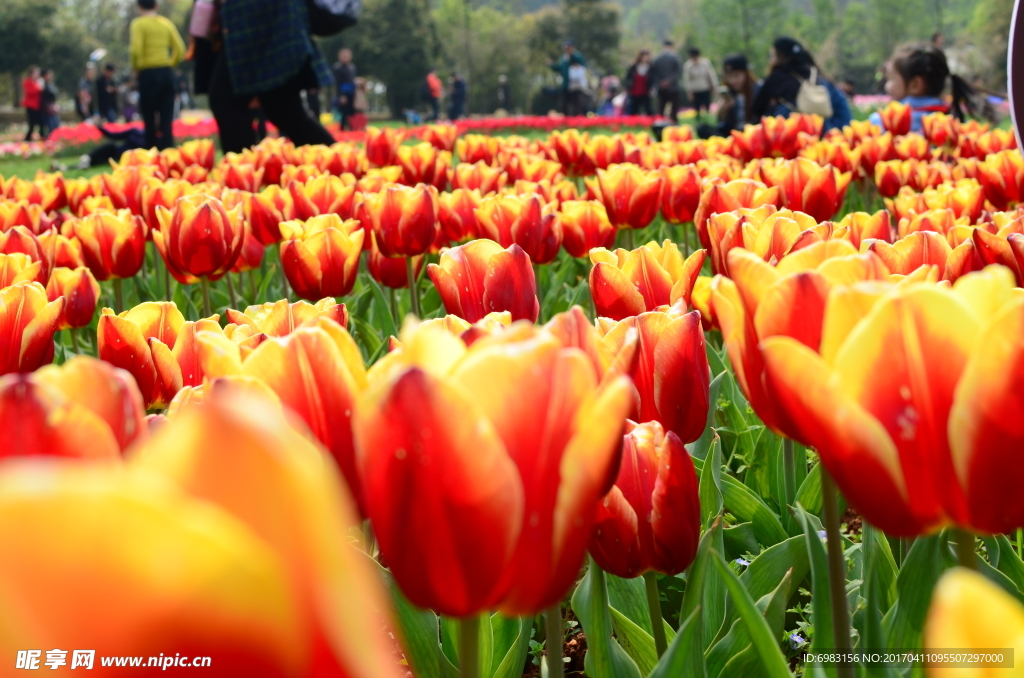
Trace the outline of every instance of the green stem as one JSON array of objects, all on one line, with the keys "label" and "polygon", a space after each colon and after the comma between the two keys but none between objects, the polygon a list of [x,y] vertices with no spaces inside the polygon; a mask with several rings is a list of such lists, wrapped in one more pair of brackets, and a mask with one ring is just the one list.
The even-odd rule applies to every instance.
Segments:
[{"label": "green stem", "polygon": [[395,327],[400,329],[400,321],[397,294],[395,288],[389,288],[390,309]]},{"label": "green stem", "polygon": [[205,276],[201,278],[201,282],[203,301],[203,306],[204,318],[209,318],[212,314],[212,308],[210,299],[209,284],[209,279]]},{"label": "green stem", "polygon": [[[838,497],[834,481],[826,469],[822,466],[821,475],[822,496],[824,507],[833,631],[836,651],[840,653],[852,653],[852,643],[850,631],[850,620],[846,592],[846,577],[842,538],[840,532],[840,518],[838,510]],[[854,678],[854,669],[852,664],[838,664],[837,669],[837,678]]]},{"label": "green stem", "polygon": [[76,328],[72,327],[71,326],[70,331],[74,352],[79,355],[83,354],[80,348],[78,333]]},{"label": "green stem", "polygon": [[560,604],[555,604],[545,610],[546,624],[546,639],[548,678],[564,678],[564,664],[562,660],[563,638],[563,627]]},{"label": "green stem", "polygon": [[283,264],[283,258],[281,255],[281,250],[279,246],[278,253],[279,254],[278,261],[278,265],[279,265],[282,283],[282,287],[284,298],[290,300],[290,290],[289,285]]},{"label": "green stem", "polygon": [[362,531],[363,529],[364,548],[365,552],[373,559],[375,536],[372,524],[369,519],[368,519],[363,522]]},{"label": "green stem", "polygon": [[234,285],[232,279],[232,275],[230,271],[225,275],[228,284],[229,296],[232,309],[239,310]]},{"label": "green stem", "polygon": [[249,285],[250,289],[250,299],[252,304],[254,305],[258,303],[257,296],[257,287],[255,273],[255,269],[250,269],[248,272]]},{"label": "green stem", "polygon": [[795,500],[796,494],[796,473],[794,455],[794,445],[792,440],[784,437],[783,442],[784,487],[786,496],[785,501],[788,506]]},{"label": "green stem", "polygon": [[632,228],[627,227],[624,231],[623,237],[625,244],[627,250],[632,251],[635,247],[635,236]]},{"label": "green stem", "polygon": [[164,293],[165,301],[172,301],[171,282],[171,277],[169,269],[166,265],[166,262],[164,262],[163,270],[164,274]]},{"label": "green stem", "polygon": [[977,556],[975,550],[975,539],[974,534],[964,529],[958,528],[954,530],[957,546],[957,553],[959,565],[965,568],[973,570],[978,570]]},{"label": "green stem", "polygon": [[657,579],[657,573],[653,571],[648,571],[643,576],[645,582],[648,606],[657,654],[660,659],[667,649],[667,642],[661,608]]},{"label": "green stem", "polygon": [[115,312],[119,314],[124,311],[124,304],[122,280],[121,278],[112,278],[112,284],[115,301]]},{"label": "green stem", "polygon": [[459,649],[459,660],[461,672],[461,678],[480,678],[480,667],[479,636],[480,618],[477,614],[460,620]]},{"label": "green stem", "polygon": [[417,318],[421,318],[420,304],[418,288],[416,276],[414,269],[412,257],[406,257],[406,264],[407,276],[409,288],[412,312]]},{"label": "green stem", "polygon": [[683,224],[682,227],[684,239],[684,250],[685,256],[689,256],[691,254],[690,233],[691,228],[688,228],[688,224]]},{"label": "green stem", "polygon": [[538,324],[543,324],[544,320],[544,300],[541,282],[541,273],[542,269],[540,264],[534,262],[533,264],[535,280],[535,291],[539,304],[539,311],[537,321]]},{"label": "green stem", "polygon": [[1024,529],[1018,528],[1016,532],[1016,540],[1018,555],[1018,557],[1024,559]]}]

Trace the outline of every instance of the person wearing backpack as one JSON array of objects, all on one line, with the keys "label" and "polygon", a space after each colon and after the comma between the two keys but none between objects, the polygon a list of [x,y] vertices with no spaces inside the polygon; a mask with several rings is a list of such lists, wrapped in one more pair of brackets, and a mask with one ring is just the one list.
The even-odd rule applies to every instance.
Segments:
[{"label": "person wearing backpack", "polygon": [[550,68],[561,76],[561,89],[562,95],[561,102],[563,115],[571,115],[570,110],[575,110],[575,106],[578,100],[577,96],[570,93],[571,76],[570,68],[574,66],[581,66],[585,69],[587,65],[586,57],[575,47],[573,40],[566,40],[563,44],[563,54],[557,62],[549,62]]},{"label": "person wearing backpack", "polygon": [[779,37],[774,42],[769,53],[769,73],[753,103],[751,112],[755,119],[767,116],[788,116],[794,112],[820,115],[824,120],[823,131],[848,125],[852,118],[848,102],[840,90],[830,81],[820,74],[812,55],[797,41],[788,37]]}]

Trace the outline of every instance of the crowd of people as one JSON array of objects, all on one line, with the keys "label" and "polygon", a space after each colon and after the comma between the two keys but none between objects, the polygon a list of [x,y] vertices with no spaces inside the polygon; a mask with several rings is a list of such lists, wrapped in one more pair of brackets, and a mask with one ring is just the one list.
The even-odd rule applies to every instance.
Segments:
[{"label": "crowd of people", "polygon": [[[197,0],[186,45],[173,24],[157,13],[157,0],[137,0],[138,15],[130,25],[131,76],[118,77],[115,64],[106,64],[100,74],[91,62],[78,84],[74,105],[80,119],[101,123],[142,118],[145,132],[138,138],[112,140],[164,149],[174,144],[171,123],[181,107],[192,104],[188,80],[174,69],[184,60],[191,60],[195,92],[208,94],[224,152],[239,151],[258,142],[265,134],[268,120],[296,144],[331,143],[333,138],[320,122],[321,95],[326,93],[332,115],[345,129],[358,130],[366,127],[368,110],[367,79],[360,77],[350,49],[340,49],[335,65],[329,67],[312,38],[310,6],[301,0],[235,0],[231,3]],[[717,67],[694,46],[688,47],[685,60],[672,40],[665,40],[657,56],[642,48],[621,79],[610,73],[595,81],[585,56],[570,39],[564,42],[560,58],[548,64],[557,77],[559,104],[564,115],[653,115],[674,125],[684,104],[694,110],[700,136],[724,136],[764,117],[809,112],[823,117],[825,131],[850,123],[852,83],[833,80],[822,73],[810,52],[794,38],[780,37],[773,42],[766,74],[756,75],[746,54],[730,54]],[[951,74],[939,34],[928,44],[900,48],[885,65],[885,89],[892,98],[912,106],[915,130],[925,114],[938,111],[989,117],[992,111],[985,97],[962,78]],[[460,73],[451,73],[446,84],[434,68],[426,70],[419,95],[427,120],[458,119],[467,114],[468,84]],[[38,131],[43,138],[60,124],[52,71],[31,67],[22,83],[28,122],[27,141]],[[507,76],[501,75],[497,82],[496,101],[505,112],[513,109]],[[403,111],[410,122],[421,122],[419,111]]]}]

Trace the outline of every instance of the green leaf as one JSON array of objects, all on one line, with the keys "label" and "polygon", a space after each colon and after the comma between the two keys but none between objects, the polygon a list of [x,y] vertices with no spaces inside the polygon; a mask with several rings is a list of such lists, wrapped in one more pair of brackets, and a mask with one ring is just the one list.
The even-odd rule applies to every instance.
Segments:
[{"label": "green leaf", "polygon": [[711,382],[709,389],[709,409],[705,428],[700,438],[689,446],[691,454],[695,457],[702,460],[705,459],[716,436],[715,429],[716,423],[715,418],[717,410],[717,401],[722,381],[725,377],[725,373],[718,374]]},{"label": "green leaf", "polygon": [[717,436],[713,439],[708,459],[700,474],[698,494],[700,500],[702,523],[705,527],[710,526],[713,521],[721,515],[724,503],[721,488],[721,449]]},{"label": "green leaf", "polygon": [[389,589],[394,607],[398,636],[405,655],[415,675],[454,678],[458,676],[458,671],[442,652],[438,634],[439,628],[437,615],[428,610],[421,610],[410,603],[398,588],[391,574],[385,570],[380,569]]},{"label": "green leaf", "polygon": [[[862,543],[864,552],[864,574],[861,592],[864,600],[861,648],[884,649],[886,646],[882,625],[882,611],[890,607],[885,590],[889,586],[888,577],[895,583],[895,570],[889,574],[884,574],[893,564],[884,536],[865,521],[863,525]],[[894,672],[889,663],[868,663],[862,665],[867,675],[873,678],[894,678]]]},{"label": "green leaf", "polygon": [[[719,678],[749,678],[766,675],[761,664],[756,649],[751,643],[750,638],[741,620],[737,620],[737,624],[743,628],[742,640],[737,632],[736,637],[740,642],[721,655],[727,660],[718,674]],[[787,604],[792,592],[792,571],[788,571],[775,590],[761,598],[756,605],[761,612],[774,638],[780,637],[784,626]],[[708,665],[709,675],[715,675],[709,658]]]},{"label": "green leaf", "polygon": [[649,674],[648,678],[678,678],[683,676],[687,678],[707,678],[701,636],[701,611],[698,605],[681,625],[678,632],[654,670]]},{"label": "green leaf", "polygon": [[934,586],[947,566],[943,559],[943,550],[949,551],[948,542],[944,534],[925,537],[918,537],[909,551],[897,577],[898,602],[884,617],[883,624],[889,648],[912,648],[921,646],[922,630]]},{"label": "green leaf", "polygon": [[725,555],[731,560],[735,558],[744,556],[746,554],[756,554],[760,551],[753,527],[752,522],[744,522],[724,530]]},{"label": "green leaf", "polygon": [[[783,528],[776,514],[752,491],[729,474],[720,477],[720,484],[725,507],[739,520],[752,522],[754,531],[759,543],[770,546],[790,537]],[[704,461],[694,458],[692,460],[697,471],[703,477]]]},{"label": "green leaf", "polygon": [[[704,532],[700,539],[696,555],[694,560],[686,571],[686,584],[679,616],[681,620],[689,619],[694,613],[701,608],[705,598],[706,581],[709,574],[713,574],[708,565],[715,534],[721,531],[721,521],[716,521],[711,527]],[[703,622],[696,624],[696,632],[703,651],[703,638],[702,634]],[[724,599],[722,608],[724,612]]]},{"label": "green leaf", "polygon": [[744,478],[744,484],[764,499],[773,498],[781,508],[785,505],[781,494],[777,492],[773,482],[777,479],[781,488],[781,458],[782,440],[771,431],[768,427],[764,426],[757,437],[751,457],[746,460],[748,468]]},{"label": "green leaf", "polygon": [[647,603],[645,584],[642,577],[627,579],[618,577],[609,573],[605,573],[610,606],[621,612],[632,622],[644,630],[648,635],[652,633],[651,621]]},{"label": "green leaf", "polygon": [[646,676],[652,671],[658,660],[655,644],[652,636],[617,609],[610,607],[609,609],[617,639],[623,648],[636,664],[642,676]]},{"label": "green leaf", "polygon": [[376,325],[385,338],[398,335],[399,329],[396,325],[391,313],[389,300],[386,297],[380,284],[370,276],[365,277],[368,282],[374,298],[374,316],[377,321]]},{"label": "green leaf", "polygon": [[1019,590],[1024,591],[1024,563],[1014,550],[1012,545],[1008,538],[1004,535],[997,535],[995,538],[1000,550],[1000,557],[998,563],[998,569],[1006,575],[1016,585]]},{"label": "green leaf", "polygon": [[769,678],[791,678],[787,660],[782,653],[768,623],[755,603],[751,595],[719,553],[714,553],[713,563],[726,584],[731,600],[737,608],[739,617],[745,625],[752,644],[757,653],[765,676]]},{"label": "green leaf", "polygon": [[491,665],[495,670],[490,678],[521,678],[523,666],[525,665],[532,628],[532,620],[521,618],[507,618],[495,613],[491,618],[491,626],[494,640]]},{"label": "green leaf", "polygon": [[819,461],[810,471],[798,489],[795,501],[804,507],[806,511],[820,517],[823,509],[823,502],[821,492],[821,465]]},{"label": "green leaf", "polygon": [[612,636],[612,625],[604,573],[591,558],[587,573],[577,587],[572,597],[572,609],[581,623],[587,638],[588,648],[585,658],[585,669],[589,678],[641,678],[641,674],[635,663]]}]

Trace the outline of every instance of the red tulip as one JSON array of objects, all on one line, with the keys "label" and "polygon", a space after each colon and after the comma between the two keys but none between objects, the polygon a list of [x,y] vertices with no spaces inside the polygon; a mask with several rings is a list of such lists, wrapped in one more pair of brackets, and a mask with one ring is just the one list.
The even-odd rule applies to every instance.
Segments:
[{"label": "red tulip", "polygon": [[494,311],[510,311],[514,320],[524,319],[534,323],[539,313],[533,269],[529,258],[520,246],[513,244],[505,250],[495,241],[480,239],[442,252],[439,263],[428,265],[427,273],[438,290],[447,312],[474,323]]}]

